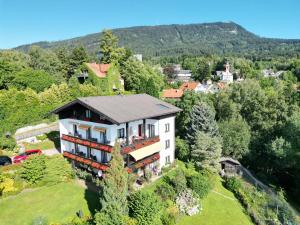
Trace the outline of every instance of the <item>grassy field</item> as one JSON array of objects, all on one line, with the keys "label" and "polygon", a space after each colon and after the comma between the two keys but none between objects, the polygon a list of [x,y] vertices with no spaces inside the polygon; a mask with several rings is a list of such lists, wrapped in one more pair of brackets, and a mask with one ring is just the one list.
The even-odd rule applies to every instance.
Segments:
[{"label": "grassy field", "polygon": [[193,216],[185,216],[181,218],[178,225],[227,225],[229,224],[234,225],[249,225],[253,224],[248,216],[243,212],[243,208],[233,194],[229,191],[223,187],[219,179],[212,193],[211,191],[208,196],[202,201],[203,210],[200,214]]},{"label": "grassy field", "polygon": [[18,195],[5,198],[0,200],[0,225],[24,225],[31,224],[33,219],[41,216],[47,218],[49,222],[63,223],[68,221],[75,216],[77,212],[81,209],[85,216],[93,213],[98,204],[99,199],[96,194],[87,190],[75,183],[63,183],[49,187],[44,187],[37,189],[29,190]]}]

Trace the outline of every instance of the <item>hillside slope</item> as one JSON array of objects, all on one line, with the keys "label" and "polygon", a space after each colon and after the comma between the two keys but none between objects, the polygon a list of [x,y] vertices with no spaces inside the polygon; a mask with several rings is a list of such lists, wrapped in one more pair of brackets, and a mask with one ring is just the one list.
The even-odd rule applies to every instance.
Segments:
[{"label": "hillside slope", "polygon": [[[256,54],[258,53],[268,55],[291,55],[300,54],[300,40],[293,40],[262,38],[248,31],[238,24],[231,22],[226,23],[222,22],[214,23],[192,24],[184,25],[171,25],[145,26],[114,29],[113,33],[119,37],[120,45],[125,46],[133,50],[134,53],[141,53],[146,56],[170,56],[186,54],[192,55],[213,54]],[[44,42],[32,43],[45,48],[54,48],[62,46],[71,47],[78,45],[83,45],[92,53],[99,51],[99,40],[102,33],[95,33],[89,35],[61,41],[51,42]],[[30,45],[25,45],[15,48],[20,50],[27,51]]]}]

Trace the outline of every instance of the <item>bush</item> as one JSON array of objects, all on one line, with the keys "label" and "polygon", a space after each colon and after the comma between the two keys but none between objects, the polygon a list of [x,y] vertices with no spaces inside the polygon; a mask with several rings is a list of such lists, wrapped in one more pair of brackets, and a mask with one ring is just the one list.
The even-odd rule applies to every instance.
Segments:
[{"label": "bush", "polygon": [[10,192],[18,191],[17,190],[14,186],[14,180],[10,178],[4,177],[0,179],[2,179],[2,181],[0,181],[0,197],[3,194]]},{"label": "bush", "polygon": [[227,189],[236,194],[240,193],[239,192],[239,188],[240,189],[242,185],[240,180],[235,177],[228,177],[225,179],[225,183],[224,184]]},{"label": "bush", "polygon": [[21,177],[31,184],[36,184],[41,181],[44,177],[46,170],[45,172],[46,166],[46,157],[43,155],[32,155],[25,161],[24,162],[22,165]]},{"label": "bush", "polygon": [[176,193],[174,190],[174,188],[169,184],[165,182],[161,183],[161,184],[157,186],[155,192],[163,199],[161,200],[165,200],[169,199],[173,201],[175,199]]},{"label": "bush", "polygon": [[194,175],[188,179],[188,187],[190,188],[198,194],[200,198],[204,198],[209,192],[212,188],[212,186],[210,183],[208,178],[203,175],[199,173],[200,174]]},{"label": "bush", "polygon": [[14,147],[15,149],[16,143],[15,139],[10,137],[11,138],[8,138],[4,136],[3,136],[1,137],[0,138],[0,149],[4,149],[6,150],[13,151]]},{"label": "bush", "polygon": [[36,136],[37,140],[43,141],[47,139],[47,135],[44,134]]},{"label": "bush", "polygon": [[45,175],[43,181],[47,184],[55,184],[61,182],[65,182],[71,180],[74,176],[74,174],[70,164],[68,163],[66,159],[64,159],[62,155],[55,155],[53,156],[48,158],[46,162],[46,166]]},{"label": "bush", "polygon": [[136,219],[139,225],[148,225],[157,224],[160,220],[162,206],[159,200],[156,196],[149,192],[137,191],[129,196],[128,202],[129,206],[129,216],[130,216]]},{"label": "bush", "polygon": [[178,138],[180,137],[176,137],[176,150],[175,152],[176,156],[179,160],[186,161],[189,159],[190,155],[190,151],[188,143],[183,139]]},{"label": "bush", "polygon": [[145,172],[144,176],[146,181],[149,182],[152,176],[152,172],[148,169],[146,169]]},{"label": "bush", "polygon": [[173,186],[176,193],[178,194],[184,190],[187,186],[187,183],[185,175],[181,168],[179,168],[175,170],[175,175],[171,176],[166,176],[164,180]]},{"label": "bush", "polygon": [[180,215],[179,214],[179,210],[177,206],[175,205],[171,205],[163,211],[165,212],[162,214],[161,221],[163,225],[175,225]]}]

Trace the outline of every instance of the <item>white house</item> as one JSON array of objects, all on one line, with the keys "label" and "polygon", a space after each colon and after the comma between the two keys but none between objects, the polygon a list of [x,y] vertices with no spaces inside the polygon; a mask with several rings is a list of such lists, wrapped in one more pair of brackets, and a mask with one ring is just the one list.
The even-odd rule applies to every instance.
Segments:
[{"label": "white house", "polygon": [[137,95],[131,95],[99,96],[79,98],[53,111],[55,113],[59,115],[59,122],[61,142],[61,150],[64,156],[70,160],[75,166],[79,166],[87,168],[100,175],[108,169],[114,144],[119,141],[121,147],[121,152],[124,157],[124,165],[129,172],[142,173],[146,168],[156,173],[163,167],[168,165],[174,161],[175,155],[175,115],[180,109],[170,104],[145,94],[139,94]]},{"label": "white house", "polygon": [[230,66],[228,62],[225,65],[225,71],[216,71],[217,76],[219,76],[221,81],[224,82],[228,83],[232,83],[233,81],[233,77],[232,72],[231,74],[229,68]]}]

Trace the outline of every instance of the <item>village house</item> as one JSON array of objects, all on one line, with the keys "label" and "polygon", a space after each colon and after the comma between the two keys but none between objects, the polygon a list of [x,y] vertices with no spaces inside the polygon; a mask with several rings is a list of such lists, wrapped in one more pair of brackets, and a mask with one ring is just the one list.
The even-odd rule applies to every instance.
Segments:
[{"label": "village house", "polygon": [[94,62],[92,63],[84,63],[82,67],[81,71],[77,76],[79,82],[82,83],[89,79],[94,85],[99,87],[101,90],[109,92],[114,91],[119,91],[124,89],[124,80],[122,79],[117,67],[111,64],[99,64]]},{"label": "village house", "polygon": [[118,142],[121,146],[121,152],[124,158],[124,165],[131,174],[131,172],[142,174],[147,168],[154,173],[158,173],[162,167],[167,166],[173,162],[175,158],[175,116],[181,109],[146,94],[139,94],[135,95],[124,95],[85,97],[77,99],[53,111],[55,113],[59,115],[59,123],[61,143],[61,151],[63,155],[73,163],[73,165],[86,168],[100,176],[109,168],[109,164],[114,145]]},{"label": "village house", "polygon": [[184,70],[182,69],[180,64],[174,64],[170,66],[164,68],[163,72],[170,77],[169,82],[169,83],[173,83],[177,81],[188,82],[191,80],[192,75],[190,70]]},{"label": "village house", "polygon": [[283,74],[285,71],[279,71],[275,72],[271,69],[265,69],[261,71],[263,72],[262,73],[264,77],[269,78],[267,77],[279,78],[279,76]]},{"label": "village house", "polygon": [[225,67],[225,71],[216,71],[217,78],[218,76],[222,82],[231,83],[233,82],[233,75],[230,71],[230,66],[228,62],[224,65]]}]

